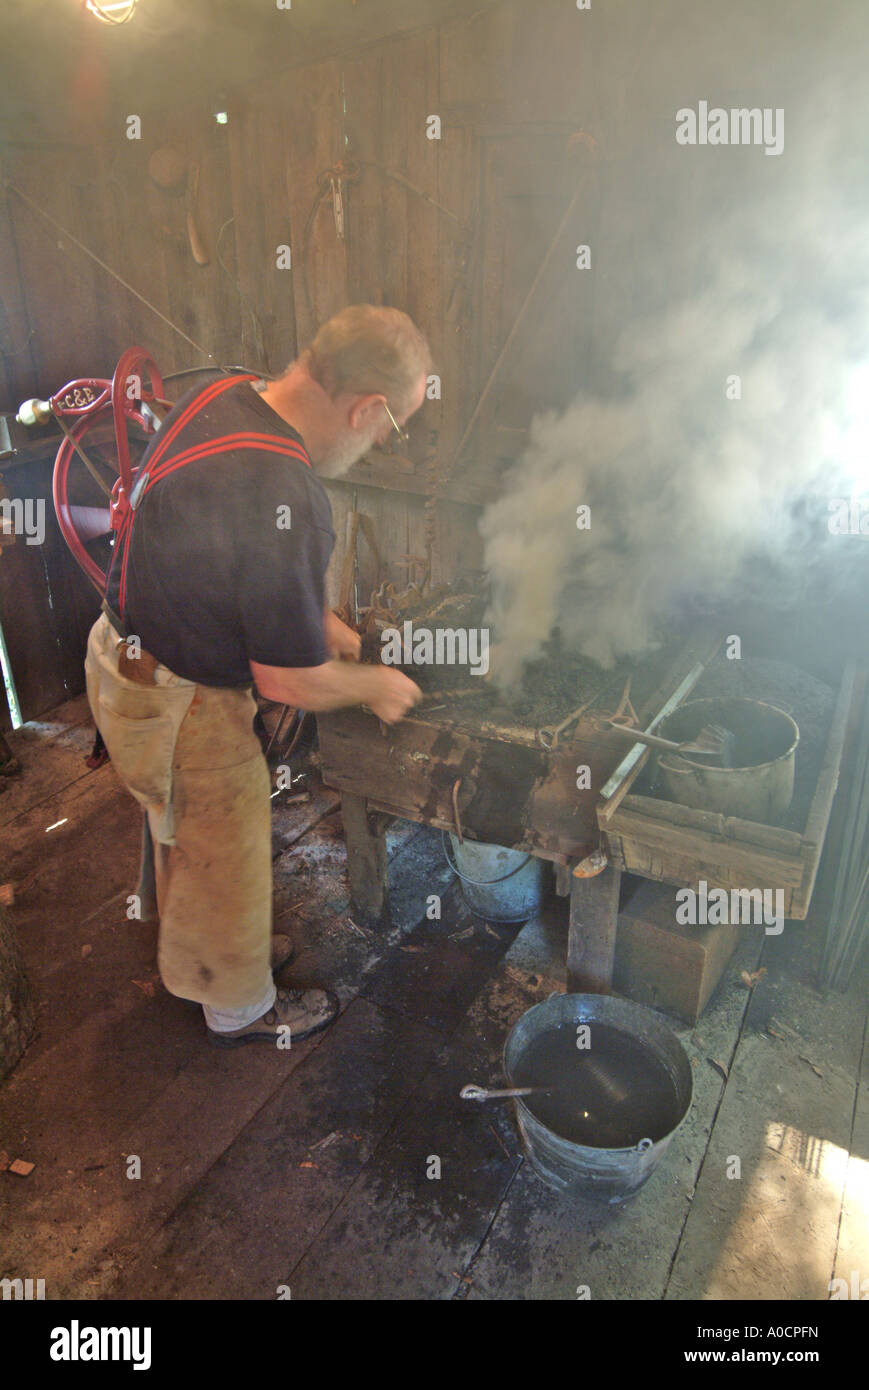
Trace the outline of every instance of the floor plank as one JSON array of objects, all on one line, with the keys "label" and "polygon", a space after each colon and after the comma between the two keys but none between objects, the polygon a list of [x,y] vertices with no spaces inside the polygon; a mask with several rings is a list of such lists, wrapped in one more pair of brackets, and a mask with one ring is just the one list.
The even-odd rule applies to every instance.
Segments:
[{"label": "floor plank", "polygon": [[[831,1296],[866,1299],[869,1295],[869,1036],[864,1028],[861,1071],[857,1089],[848,1163],[846,1174],[836,1259],[831,1280],[844,1281],[844,1287],[840,1284],[831,1288]],[[869,958],[857,975],[857,986],[869,998]]]},{"label": "floor plank", "polygon": [[[291,1282],[293,1299],[300,1294],[289,1274],[325,1225],[384,1134],[407,1103],[410,1078],[423,1075],[440,1040],[429,1030],[358,999],[246,1126],[111,1291],[112,1297],[275,1299],[278,1286]],[[343,1262],[353,1268],[353,1256],[345,1249]]]},{"label": "floor plank", "polygon": [[[692,1207],[667,1290],[667,1298],[814,1300],[828,1298],[844,1189],[866,1012],[865,990],[857,984],[834,1004],[802,979],[784,971],[755,985]],[[787,924],[793,936],[804,930],[800,924]]]},{"label": "floor plank", "polygon": [[519,1164],[518,1146],[503,1111],[493,1113],[458,1099],[458,1090],[479,1072],[478,1050],[448,1044],[418,1086],[412,1067],[403,1068],[405,1095],[400,1116],[326,1225],[288,1277],[294,1299],[356,1300],[361,1299],[450,1299],[463,1287],[466,1266],[482,1241]]},{"label": "floor plank", "polygon": [[91,775],[84,761],[92,749],[95,731],[85,696],[81,696],[53,711],[42,720],[27,722],[17,730],[7,733],[6,738],[15,757],[21,765],[20,774],[2,780],[4,789],[0,797],[0,825],[6,825],[26,811],[55,796],[66,787]]}]

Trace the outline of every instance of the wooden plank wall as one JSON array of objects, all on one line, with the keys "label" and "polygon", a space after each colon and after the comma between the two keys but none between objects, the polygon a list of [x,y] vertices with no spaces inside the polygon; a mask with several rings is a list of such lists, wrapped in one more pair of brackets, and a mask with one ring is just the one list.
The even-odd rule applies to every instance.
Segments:
[{"label": "wooden plank wall", "polygon": [[[13,410],[25,396],[50,393],[76,374],[109,374],[122,349],[136,341],[150,349],[165,372],[214,360],[274,373],[281,369],[327,317],[348,302],[380,302],[405,308],[430,336],[442,398],[427,401],[413,422],[406,458],[389,453],[356,466],[346,481],[330,483],[340,550],[353,490],[374,523],[391,579],[400,584],[409,574],[405,557],[425,554],[424,499],[432,458],[451,476],[439,513],[434,581],[481,563],[476,503],[497,495],[502,470],[519,452],[534,410],[566,403],[593,366],[596,320],[594,278],[572,273],[577,242],[626,238],[617,198],[608,222],[602,189],[618,183],[619,128],[601,129],[603,74],[577,12],[563,5],[506,3],[262,81],[245,83],[227,97],[228,125],[219,126],[210,112],[179,109],[145,118],[141,141],[129,141],[120,126],[99,150],[65,147],[8,150],[6,177],[89,247],[205,351],[199,352],[11,191],[0,206],[0,264],[5,334],[0,355],[0,409]],[[575,189],[583,160],[595,166],[467,447],[457,462],[455,448]],[[158,189],[148,175],[148,156],[168,144],[201,170],[196,218],[211,264],[196,265],[187,239],[185,199]],[[345,189],[346,237],[338,238],[330,199],[318,201],[326,171],[342,159],[357,162],[358,178]],[[359,542],[364,598],[376,578],[366,546]],[[277,247],[292,246],[292,270],[277,267]],[[441,116],[441,139],[426,139],[427,117]],[[6,600],[3,618],[14,626],[14,604]],[[631,286],[617,283],[614,291],[628,301]]]},{"label": "wooden plank wall", "polygon": [[[99,606],[96,592],[70,556],[55,519],[51,497],[52,453],[45,449],[22,461],[2,463],[2,480],[9,497],[34,499],[44,508],[45,543],[31,545],[20,534],[11,546],[5,546],[0,561],[0,616],[20,708],[25,717],[32,717],[61,703],[82,686],[81,660],[90,627],[97,615]],[[0,729],[11,726],[11,715],[4,699],[0,705]]]}]

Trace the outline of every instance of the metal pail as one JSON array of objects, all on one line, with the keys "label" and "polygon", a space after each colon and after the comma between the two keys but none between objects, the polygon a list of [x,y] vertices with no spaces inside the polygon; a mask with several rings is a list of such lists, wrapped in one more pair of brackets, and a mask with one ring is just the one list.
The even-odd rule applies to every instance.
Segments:
[{"label": "metal pail", "polygon": [[474,913],[488,920],[505,923],[528,920],[540,909],[543,893],[543,862],[531,854],[465,838],[460,844],[456,835],[449,833],[452,857],[444,844],[447,860],[461,881],[463,895],[468,906]]},{"label": "metal pail", "polygon": [[510,1086],[525,1084],[516,1079],[516,1070],[533,1039],[564,1024],[601,1023],[628,1035],[661,1062],[673,1088],[674,1112],[679,1117],[670,1131],[656,1138],[644,1137],[633,1147],[608,1149],[575,1143],[546,1126],[530,1108],[528,1098],[514,1098],[517,1121],[526,1154],[537,1173],[552,1189],[609,1204],[622,1202],[641,1188],[663,1157],[673,1137],[690,1109],[694,1087],[690,1062],[679,1040],[653,1011],[616,997],[590,994],[555,995],[527,1011],[511,1029],[504,1046],[504,1070]]},{"label": "metal pail", "polygon": [[729,767],[705,761],[697,755],[662,753],[659,763],[660,774],[670,794],[683,805],[764,823],[776,822],[787,811],[793,795],[796,751],[800,731],[791,716],[771,704],[744,697],[720,697],[689,701],[661,722],[659,734],[678,743],[691,740],[705,725],[718,724],[733,732],[745,752],[740,765]]}]

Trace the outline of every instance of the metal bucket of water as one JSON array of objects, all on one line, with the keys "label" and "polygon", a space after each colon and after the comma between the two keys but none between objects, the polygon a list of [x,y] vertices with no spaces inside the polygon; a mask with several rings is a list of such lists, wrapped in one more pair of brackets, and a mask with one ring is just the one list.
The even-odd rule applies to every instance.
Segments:
[{"label": "metal bucket of water", "polygon": [[511,1087],[527,1085],[521,1066],[533,1041],[567,1024],[572,1028],[590,1024],[604,1024],[640,1045],[662,1066],[672,1088],[672,1122],[663,1133],[644,1134],[628,1148],[607,1148],[573,1142],[542,1121],[534,1109],[534,1097],[514,1098],[517,1121],[526,1154],[539,1177],[553,1189],[608,1204],[620,1203],[640,1189],[655,1170],[690,1108],[693,1094],[692,1070],[687,1054],[673,1032],[649,1009],[615,997],[589,994],[556,995],[526,1012],[511,1029],[504,1047],[504,1070]]},{"label": "metal bucket of water", "polygon": [[461,842],[450,832],[451,855],[444,836],[444,850],[449,864],[461,881],[463,897],[472,912],[490,921],[505,923],[526,921],[539,910],[543,895],[543,862],[531,854],[465,838]]},{"label": "metal bucket of water", "polygon": [[765,823],[780,819],[789,807],[793,795],[796,751],[799,741],[799,729],[789,714],[768,703],[745,697],[717,697],[686,702],[665,719],[658,730],[661,736],[679,743],[695,737],[703,727],[714,723],[725,727],[735,735],[735,764],[729,767],[697,755],[663,753],[659,761],[660,774],[671,795],[682,805]]}]

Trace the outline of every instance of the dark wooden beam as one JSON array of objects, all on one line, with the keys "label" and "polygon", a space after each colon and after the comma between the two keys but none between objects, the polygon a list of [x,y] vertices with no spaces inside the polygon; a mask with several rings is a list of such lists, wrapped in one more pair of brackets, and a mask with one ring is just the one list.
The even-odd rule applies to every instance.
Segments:
[{"label": "dark wooden beam", "polygon": [[380,813],[369,812],[365,796],[344,792],[341,797],[350,886],[351,908],[358,925],[386,929],[391,925],[389,902],[385,829],[391,818]]},{"label": "dark wooden beam", "polygon": [[621,874],[619,868],[609,865],[603,872],[592,878],[571,878],[567,973],[567,992],[611,994]]}]

